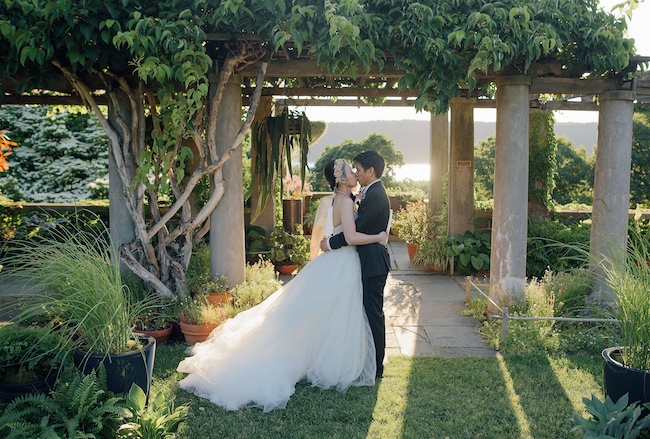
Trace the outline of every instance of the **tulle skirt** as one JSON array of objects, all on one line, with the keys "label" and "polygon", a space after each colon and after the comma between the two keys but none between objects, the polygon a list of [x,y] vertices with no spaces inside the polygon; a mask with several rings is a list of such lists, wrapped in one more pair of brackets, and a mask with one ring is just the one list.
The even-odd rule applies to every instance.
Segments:
[{"label": "tulle skirt", "polygon": [[178,371],[190,374],[180,381],[180,387],[229,410],[252,406],[262,408],[266,411],[285,407],[298,381],[304,380],[316,387],[344,391],[351,386],[368,386],[374,384],[376,369],[374,343],[363,307],[360,264],[355,247],[345,247],[339,250],[324,253],[306,265],[296,277],[257,306],[241,313],[214,330],[207,340],[189,349],[190,356],[179,364]]}]

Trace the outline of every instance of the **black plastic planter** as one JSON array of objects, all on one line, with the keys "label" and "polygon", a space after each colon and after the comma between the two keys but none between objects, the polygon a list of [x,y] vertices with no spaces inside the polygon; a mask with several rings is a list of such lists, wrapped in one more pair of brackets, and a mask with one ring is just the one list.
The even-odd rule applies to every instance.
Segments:
[{"label": "black plastic planter", "polygon": [[35,381],[22,383],[0,383],[0,402],[8,403],[20,396],[39,393],[47,393],[54,388],[58,374],[57,371],[52,371],[47,378]]},{"label": "black plastic planter", "polygon": [[[628,403],[638,402],[641,405],[650,402],[650,372],[631,368],[626,366],[619,361],[620,357],[621,347],[613,347],[603,350],[601,355],[603,359],[603,378],[605,395],[608,396],[615,402],[622,396],[627,393],[629,394]],[[647,409],[643,409],[647,413]]]},{"label": "black plastic planter", "polygon": [[107,377],[107,386],[110,391],[117,393],[125,393],[129,391],[133,383],[137,384],[147,395],[150,388],[155,356],[155,348],[156,342],[153,337],[144,335],[139,337],[143,347],[139,350],[126,353],[107,356],[86,353],[78,349],[74,351],[73,357],[75,366],[85,373],[89,373],[97,368],[103,363],[106,369]]}]

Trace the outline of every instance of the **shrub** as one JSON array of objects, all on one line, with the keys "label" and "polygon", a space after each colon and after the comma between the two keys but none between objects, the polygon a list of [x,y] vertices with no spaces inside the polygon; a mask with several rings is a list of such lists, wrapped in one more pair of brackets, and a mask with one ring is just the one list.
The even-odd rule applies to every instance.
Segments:
[{"label": "shrub", "polygon": [[589,244],[590,236],[590,221],[585,221],[565,224],[557,220],[548,219],[540,224],[529,222],[528,231],[526,269],[526,276],[530,278],[535,277],[541,278],[548,269],[554,272],[563,272],[575,268],[579,268],[585,266],[585,260],[579,248]]},{"label": "shrub", "polygon": [[52,327],[22,327],[12,324],[0,328],[0,381],[8,383],[21,383],[46,378],[51,372],[55,372],[61,365],[63,361],[61,350],[64,340],[52,331]]},{"label": "shrub", "polygon": [[553,299],[554,305],[554,315],[557,317],[563,316],[568,317],[574,316],[584,310],[585,302],[590,293],[590,285],[591,275],[589,271],[585,269],[573,269],[567,272],[554,273],[548,269],[542,280],[545,295]]},{"label": "shrub", "polygon": [[421,200],[416,200],[408,203],[405,207],[401,208],[393,214],[392,226],[391,230],[400,238],[409,243],[419,245],[425,242],[432,234],[432,227],[425,202]]},{"label": "shrub", "polygon": [[239,312],[252,307],[260,303],[274,292],[282,286],[283,282],[279,280],[272,263],[268,261],[260,261],[254,264],[246,266],[245,273],[245,281],[236,287],[233,296],[236,309]]},{"label": "shrub", "polygon": [[447,251],[448,256],[456,258],[457,263],[455,266],[457,272],[461,274],[466,274],[489,270],[491,250],[491,235],[487,233],[478,230],[474,232],[468,231],[464,234],[455,235],[448,238],[450,242]]},{"label": "shrub", "polygon": [[220,324],[228,318],[228,310],[222,306],[215,306],[200,299],[194,300],[190,299],[186,299],[181,305],[179,317],[182,322],[198,325],[211,324]]}]

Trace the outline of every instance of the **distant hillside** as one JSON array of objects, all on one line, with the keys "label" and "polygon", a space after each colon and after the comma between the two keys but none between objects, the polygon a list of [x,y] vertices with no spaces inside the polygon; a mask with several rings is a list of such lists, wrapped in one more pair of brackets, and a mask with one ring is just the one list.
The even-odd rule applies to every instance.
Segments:
[{"label": "distant hillside", "polygon": [[[430,134],[428,121],[412,120],[401,120],[399,121],[381,121],[359,122],[328,123],[326,132],[321,139],[310,148],[309,162],[313,163],[319,158],[326,146],[331,145],[339,145],[346,139],[359,141],[367,137],[373,132],[382,133],[394,141],[397,149],[402,151],[406,164],[429,163],[429,148]],[[583,146],[590,156],[597,141],[597,123],[556,123],[555,128],[557,136],[566,135],[572,142],[576,148]],[[485,139],[495,133],[495,122],[475,122],[475,143]]]}]

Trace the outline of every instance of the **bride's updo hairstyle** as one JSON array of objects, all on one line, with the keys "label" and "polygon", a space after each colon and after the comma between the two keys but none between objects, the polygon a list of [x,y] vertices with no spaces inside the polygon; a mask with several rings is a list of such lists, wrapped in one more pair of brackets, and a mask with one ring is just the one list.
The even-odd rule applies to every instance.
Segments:
[{"label": "bride's updo hairstyle", "polygon": [[324,169],[324,175],[328,183],[333,191],[335,191],[339,181],[347,178],[346,171],[346,161],[343,159],[337,159],[329,161],[325,166]]}]

